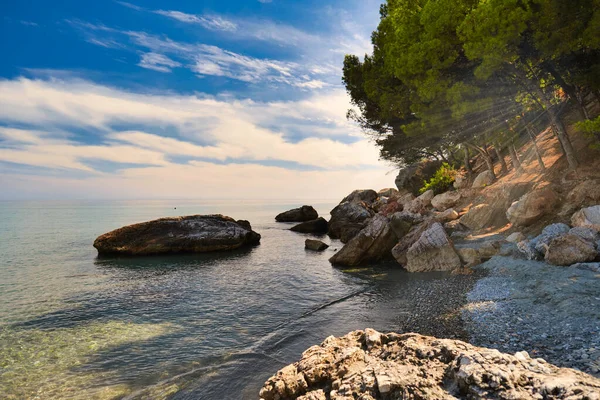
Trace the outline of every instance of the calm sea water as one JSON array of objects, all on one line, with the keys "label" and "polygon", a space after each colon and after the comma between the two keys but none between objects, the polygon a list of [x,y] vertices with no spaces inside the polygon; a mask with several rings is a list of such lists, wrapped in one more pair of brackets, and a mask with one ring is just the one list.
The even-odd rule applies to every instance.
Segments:
[{"label": "calm sea water", "polygon": [[[371,327],[385,331],[396,329],[403,314],[410,312],[405,296],[406,288],[416,281],[444,279],[441,274],[413,275],[403,273],[393,266],[382,266],[357,272],[345,272],[331,267],[327,260],[341,244],[323,237],[332,247],[322,254],[304,251],[305,235],[289,232],[289,224],[275,223],[274,215],[302,204],[295,202],[265,202],[139,201],[105,202],[78,201],[74,202],[0,202],[0,394],[7,399],[92,399],[97,398],[254,399],[265,380],[283,366],[298,359],[302,351],[330,335],[342,335],[351,330]],[[167,216],[221,213],[237,219],[247,219],[262,236],[261,246],[231,253],[141,258],[99,259],[92,243],[98,235],[124,225]],[[334,204],[314,202],[319,214],[327,217]]]}]

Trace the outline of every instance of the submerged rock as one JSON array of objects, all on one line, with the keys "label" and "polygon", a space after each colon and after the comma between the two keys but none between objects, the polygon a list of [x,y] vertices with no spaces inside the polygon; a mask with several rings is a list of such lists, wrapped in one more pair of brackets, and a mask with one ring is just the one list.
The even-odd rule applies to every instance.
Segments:
[{"label": "submerged rock", "polygon": [[229,217],[218,215],[196,215],[180,217],[164,218],[123,227],[99,236],[93,243],[99,254],[128,255],[150,255],[176,253],[200,253],[218,251],[233,250],[245,246],[259,245],[261,235],[253,231],[248,221],[236,221]]},{"label": "submerged rock", "polygon": [[305,205],[301,207],[289,210],[285,212],[279,214],[275,217],[276,221],[281,222],[302,222],[314,220],[318,218],[318,214],[316,210],[311,206]]},{"label": "submerged rock", "polygon": [[339,251],[329,260],[333,265],[346,266],[357,266],[365,262],[372,261],[377,261],[390,256],[390,252],[398,239],[390,226],[388,218],[378,214],[370,220],[368,225],[353,238]]},{"label": "submerged rock", "polygon": [[477,347],[458,340],[434,338],[413,333],[401,334],[391,333],[383,334],[371,329],[352,332],[341,338],[330,336],[319,346],[313,346],[306,350],[299,361],[284,368],[267,380],[260,392],[260,398],[264,400],[281,400],[296,399],[300,400],[351,399],[373,400],[378,399],[437,399],[442,400],[473,399],[599,399],[600,380],[577,370],[556,367],[539,358],[533,359],[524,350],[513,355],[501,353],[497,350]]},{"label": "submerged rock", "polygon": [[306,221],[294,226],[290,230],[295,232],[304,233],[327,233],[328,229],[328,222],[324,218],[320,217],[319,218],[311,221]]},{"label": "submerged rock", "polygon": [[306,239],[305,244],[305,248],[309,250],[316,251],[320,252],[326,250],[330,246],[319,240]]}]

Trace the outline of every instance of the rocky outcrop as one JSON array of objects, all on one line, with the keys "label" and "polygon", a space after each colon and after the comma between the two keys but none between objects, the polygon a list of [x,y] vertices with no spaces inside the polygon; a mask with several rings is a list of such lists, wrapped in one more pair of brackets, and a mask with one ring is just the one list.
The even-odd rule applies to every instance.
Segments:
[{"label": "rocky outcrop", "polygon": [[318,218],[318,214],[316,210],[311,206],[304,205],[303,207],[297,208],[281,213],[275,217],[276,221],[281,222],[302,222],[314,220]]},{"label": "rocky outcrop", "polygon": [[546,263],[547,262],[554,265],[563,266],[569,266],[573,264],[594,261],[598,254],[595,243],[586,240],[579,236],[572,234],[566,234],[552,240],[548,246],[545,256]]},{"label": "rocky outcrop", "polygon": [[370,209],[369,205],[363,202],[344,202],[335,207],[330,213],[331,217],[329,224],[328,235],[332,238],[339,239],[344,243],[346,243],[359,233],[366,225],[368,221],[375,213]]},{"label": "rocky outcrop", "polygon": [[586,180],[578,185],[573,189],[569,193],[566,197],[563,209],[564,213],[572,212],[579,208],[592,206],[600,203],[600,180]]},{"label": "rocky outcrop", "polygon": [[460,223],[470,229],[476,231],[488,228],[499,227],[506,225],[508,221],[505,214],[506,209],[503,206],[503,204],[493,203],[495,204],[488,204],[484,203],[470,208],[469,211],[460,218]]},{"label": "rocky outcrop", "polygon": [[437,222],[444,223],[450,222],[458,219],[459,215],[455,210],[450,208],[442,212],[436,213],[435,212],[433,217]]},{"label": "rocky outcrop", "polygon": [[495,180],[494,176],[492,172],[488,170],[486,170],[478,175],[475,179],[472,185],[472,188],[483,188],[492,184]]},{"label": "rocky outcrop", "polygon": [[546,187],[532,191],[525,195],[520,199],[512,204],[506,213],[508,219],[513,225],[520,226],[527,226],[555,210],[559,202],[559,198],[556,192],[551,187]]},{"label": "rocky outcrop", "polygon": [[410,165],[400,170],[395,180],[396,186],[400,192],[407,191],[415,195],[419,194],[419,190],[424,186],[425,181],[430,180],[443,163],[440,161],[425,161]]},{"label": "rocky outcrop", "polygon": [[556,367],[539,358],[533,359],[524,351],[513,354],[503,354],[497,350],[477,347],[461,341],[424,336],[412,333],[402,334],[391,333],[383,334],[371,329],[352,332],[341,338],[330,336],[319,346],[313,346],[306,350],[299,361],[282,369],[266,381],[259,395],[262,400],[292,400],[360,399],[365,400],[388,399],[436,399],[440,400],[477,399],[599,399],[600,380],[577,370]]},{"label": "rocky outcrop", "polygon": [[429,228],[422,233],[420,237],[407,251],[407,262],[404,268],[410,272],[449,271],[462,267],[461,261],[455,250],[442,225],[436,222]]},{"label": "rocky outcrop", "polygon": [[582,209],[574,214],[571,219],[571,224],[575,227],[588,227],[600,232],[600,205],[595,206]]},{"label": "rocky outcrop", "polygon": [[410,202],[408,202],[404,205],[404,209],[410,212],[415,213],[423,214],[427,213],[428,209],[431,205],[431,202],[435,195],[432,190],[428,190]]},{"label": "rocky outcrop", "polygon": [[330,246],[319,240],[306,239],[305,242],[305,249],[306,249],[319,252],[326,250]]},{"label": "rocky outcrop", "polygon": [[366,262],[377,261],[389,256],[391,251],[398,239],[390,226],[388,218],[378,214],[373,217],[369,222],[369,224],[339,250],[329,261],[334,265],[348,267],[357,266]]},{"label": "rocky outcrop", "polygon": [[431,205],[438,211],[444,211],[451,208],[457,204],[461,197],[460,193],[456,191],[450,191],[438,195],[434,197],[431,201]]},{"label": "rocky outcrop", "polygon": [[407,253],[411,246],[420,239],[421,235],[436,222],[432,220],[427,220],[411,227],[409,231],[404,236],[400,238],[396,245],[392,249],[391,254],[397,262],[404,267],[406,266],[408,261],[407,257]]},{"label": "rocky outcrop", "polygon": [[311,221],[304,222],[294,226],[290,230],[295,232],[302,233],[306,233],[323,234],[327,233],[328,229],[328,222],[324,218],[320,217],[319,218]]},{"label": "rocky outcrop", "polygon": [[398,198],[400,194],[400,193],[397,189],[393,188],[384,188],[386,189],[382,189],[376,194],[380,197],[394,198]]},{"label": "rocky outcrop", "polygon": [[102,235],[95,240],[94,245],[100,255],[132,255],[136,256],[178,253],[200,253],[218,251],[233,250],[245,246],[259,245],[261,235],[253,231],[248,221],[236,221],[229,217],[218,215],[195,215],[191,216],[164,218],[123,227]]},{"label": "rocky outcrop", "polygon": [[356,190],[344,198],[340,203],[349,202],[364,202],[369,204],[373,202],[378,198],[378,194],[374,190],[368,189],[366,190]]}]

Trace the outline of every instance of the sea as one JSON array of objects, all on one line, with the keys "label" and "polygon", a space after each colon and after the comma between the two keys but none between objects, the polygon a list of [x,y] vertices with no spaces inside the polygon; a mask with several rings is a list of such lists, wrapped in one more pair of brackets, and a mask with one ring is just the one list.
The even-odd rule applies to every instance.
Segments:
[{"label": "sea", "polygon": [[[439,282],[447,277],[443,274],[407,274],[395,263],[370,265],[354,270],[342,270],[331,266],[328,260],[342,245],[339,241],[317,236],[331,247],[322,253],[304,250],[304,240],[316,236],[294,233],[288,229],[294,224],[277,223],[274,218],[280,212],[308,203],[327,219],[336,201],[156,200],[144,201],[0,201],[0,399],[256,399],[264,381],[286,365],[299,359],[303,351],[332,335],[344,335],[350,331],[369,327],[384,331],[400,330],[404,316],[411,313],[410,288],[418,282]],[[196,214],[221,214],[250,221],[254,230],[263,235],[259,246],[232,252],[145,257],[99,258],[92,244],[97,236],[125,225],[163,217]]]}]

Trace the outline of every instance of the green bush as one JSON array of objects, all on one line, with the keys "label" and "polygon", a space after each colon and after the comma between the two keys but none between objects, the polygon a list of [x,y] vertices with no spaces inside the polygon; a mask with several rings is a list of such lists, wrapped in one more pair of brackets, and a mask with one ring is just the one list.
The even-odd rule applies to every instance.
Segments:
[{"label": "green bush", "polygon": [[433,190],[435,194],[439,194],[444,192],[450,189],[455,180],[457,173],[455,169],[447,163],[443,163],[441,167],[437,170],[433,177],[428,181],[425,184],[419,191],[421,194],[429,190]]},{"label": "green bush", "polygon": [[591,148],[600,150],[600,116],[592,120],[581,121],[576,124],[576,127],[588,137],[593,137],[597,139],[597,142],[592,144]]}]

